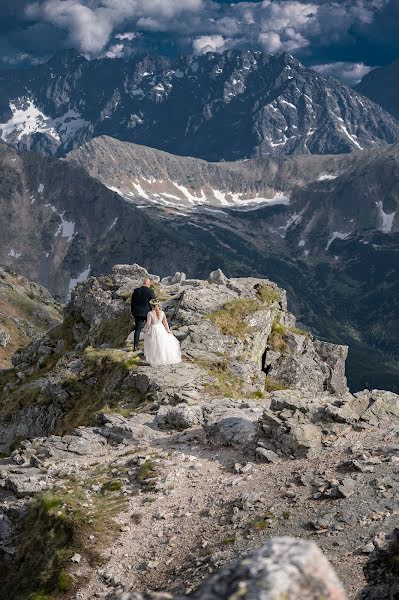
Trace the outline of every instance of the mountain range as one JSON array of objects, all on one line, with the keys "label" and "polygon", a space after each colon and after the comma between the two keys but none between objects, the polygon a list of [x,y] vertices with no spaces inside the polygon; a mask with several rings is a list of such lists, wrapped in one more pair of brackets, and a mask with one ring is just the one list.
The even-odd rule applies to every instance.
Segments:
[{"label": "mountain range", "polygon": [[343,154],[399,141],[399,123],[379,106],[344,84],[307,68],[287,53],[272,55],[253,50],[230,50],[222,53],[208,53],[199,57],[185,56],[176,59],[152,56],[136,56],[127,61],[119,59],[102,59],[90,61],[72,51],[60,53],[48,62],[25,70],[9,70],[0,72],[0,131],[2,140],[21,148],[35,150],[45,154],[61,156],[94,137],[104,135],[167,151],[173,154],[195,156],[209,161],[234,160],[266,155],[315,154]]}]

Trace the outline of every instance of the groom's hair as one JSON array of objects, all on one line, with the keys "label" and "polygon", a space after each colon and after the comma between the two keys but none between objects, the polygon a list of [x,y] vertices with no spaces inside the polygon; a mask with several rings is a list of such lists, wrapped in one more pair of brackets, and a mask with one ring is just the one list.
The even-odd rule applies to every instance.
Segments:
[{"label": "groom's hair", "polygon": [[143,285],[149,287],[151,284],[151,280],[149,278],[145,278],[143,282]]}]

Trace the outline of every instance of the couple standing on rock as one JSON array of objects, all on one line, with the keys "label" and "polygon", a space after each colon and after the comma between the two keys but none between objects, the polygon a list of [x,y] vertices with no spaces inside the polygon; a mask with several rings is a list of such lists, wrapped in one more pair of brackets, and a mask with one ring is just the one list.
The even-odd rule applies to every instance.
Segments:
[{"label": "couple standing on rock", "polygon": [[151,280],[147,278],[143,280],[143,285],[133,291],[131,302],[131,311],[135,321],[134,344],[134,351],[138,351],[140,336],[142,329],[144,334],[144,355],[147,362],[154,367],[181,363],[181,354],[179,342],[170,331],[166,316],[161,308],[161,304],[156,298],[154,290],[151,287]]}]

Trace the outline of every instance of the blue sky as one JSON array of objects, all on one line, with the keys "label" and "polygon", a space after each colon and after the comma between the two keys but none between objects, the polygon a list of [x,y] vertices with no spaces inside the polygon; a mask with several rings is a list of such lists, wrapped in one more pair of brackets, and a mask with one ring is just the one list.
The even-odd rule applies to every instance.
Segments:
[{"label": "blue sky", "polygon": [[388,64],[399,57],[399,0],[269,0],[240,2],[225,0],[0,0],[0,68],[21,67],[43,61],[57,51],[67,48],[74,48],[91,59],[106,56],[110,58],[127,57],[133,54],[147,51],[167,54],[217,52],[236,47],[253,47],[268,52],[288,51],[307,65],[340,78],[349,83],[354,84],[373,67]]}]

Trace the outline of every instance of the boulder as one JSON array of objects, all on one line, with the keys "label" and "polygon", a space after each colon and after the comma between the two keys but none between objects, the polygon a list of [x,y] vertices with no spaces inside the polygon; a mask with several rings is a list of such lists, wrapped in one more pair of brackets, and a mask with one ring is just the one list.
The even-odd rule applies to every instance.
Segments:
[{"label": "boulder", "polygon": [[341,395],[348,392],[348,388],[345,373],[345,364],[348,353],[348,346],[334,344],[318,340],[314,340],[313,342],[315,350],[324,363],[330,367],[330,372],[327,384],[325,387],[329,392]]},{"label": "boulder", "polygon": [[249,450],[255,453],[258,430],[258,420],[262,411],[260,407],[251,407],[247,404],[231,400],[226,400],[222,401],[216,401],[203,407],[204,420],[203,427],[209,440],[219,445],[228,446]]},{"label": "boulder", "polygon": [[367,581],[367,585],[357,597],[357,600],[394,600],[399,598],[399,570],[398,566],[399,546],[399,529],[395,529],[388,537],[377,540],[374,543],[375,548],[364,568],[364,574]]},{"label": "boulder", "polygon": [[136,415],[135,419],[131,420],[116,414],[100,413],[97,418],[100,427],[95,430],[111,442],[119,444],[124,443],[130,443],[139,444],[144,441],[150,440],[156,437],[156,433],[146,424],[146,418],[141,415]]},{"label": "boulder", "polygon": [[137,264],[130,265],[128,264],[121,264],[113,266],[112,273],[116,278],[124,278],[126,277],[133,280],[142,280],[148,277],[154,282],[158,282],[161,280],[158,276],[150,274],[145,268]]},{"label": "boulder", "polygon": [[240,560],[233,563],[200,585],[199,589],[187,597],[193,600],[221,600],[236,598],[242,600],[273,600],[277,599],[296,600],[345,600],[346,596],[343,588],[331,565],[316,545],[307,541],[286,537],[270,539],[263,547]]},{"label": "boulder", "polygon": [[[184,596],[175,596],[174,600],[322,600],[346,600],[344,589],[328,560],[314,543],[289,537],[276,537],[269,540],[263,547],[232,563],[202,583],[197,590]],[[127,592],[112,591],[108,597],[109,600],[173,600],[172,596],[159,593],[149,593],[142,594],[132,590]]]},{"label": "boulder", "polygon": [[208,278],[208,282],[212,284],[222,285],[226,285],[228,278],[226,277],[221,269],[217,269],[217,270],[211,272]]},{"label": "boulder", "polygon": [[370,391],[366,390],[355,394],[356,398],[361,401],[367,403],[367,408],[361,413],[361,419],[375,426],[380,427],[393,428],[397,429],[399,425],[399,395],[389,391],[377,390]]},{"label": "boulder", "polygon": [[202,410],[200,406],[190,406],[184,403],[181,403],[175,406],[161,406],[157,413],[155,421],[158,427],[163,428],[181,430],[187,429],[201,424],[203,420]]},{"label": "boulder", "polygon": [[171,285],[182,284],[187,278],[186,274],[183,272],[177,272],[173,275],[162,278],[161,283],[165,285]]},{"label": "boulder", "polygon": [[282,349],[278,352],[271,352],[267,348],[266,355],[266,363],[268,370],[268,375],[273,379],[289,387],[317,392],[326,391],[337,394],[345,394],[348,390],[345,374],[345,361],[348,350],[346,346],[338,346],[314,340],[307,334],[300,334],[287,328],[281,336],[282,340]]}]

